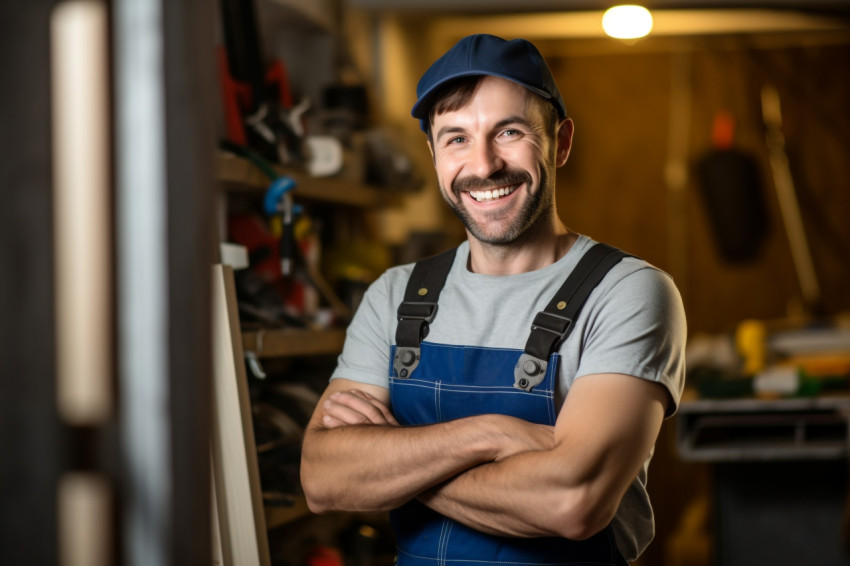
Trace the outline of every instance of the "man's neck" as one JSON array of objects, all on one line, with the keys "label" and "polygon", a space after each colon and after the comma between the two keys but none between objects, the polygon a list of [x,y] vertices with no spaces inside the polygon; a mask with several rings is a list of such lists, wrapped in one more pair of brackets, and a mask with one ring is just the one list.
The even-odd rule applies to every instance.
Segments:
[{"label": "man's neck", "polygon": [[559,221],[556,229],[545,234],[536,234],[532,237],[524,238],[522,242],[503,246],[483,243],[471,237],[469,239],[469,270],[476,273],[491,275],[510,275],[533,271],[549,266],[563,257],[569,250],[577,239],[578,235],[567,228]]}]

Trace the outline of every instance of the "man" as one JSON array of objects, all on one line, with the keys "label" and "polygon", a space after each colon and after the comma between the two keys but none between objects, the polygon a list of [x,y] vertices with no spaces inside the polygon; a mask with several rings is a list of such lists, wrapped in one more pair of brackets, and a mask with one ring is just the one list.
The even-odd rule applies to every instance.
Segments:
[{"label": "man", "polygon": [[[349,328],[343,353],[305,434],[302,455],[302,482],[309,506],[314,512],[391,510],[400,565],[517,563],[522,564],[621,564],[636,559],[653,537],[653,516],[645,488],[648,465],[663,418],[674,413],[683,388],[685,323],[680,297],[669,276],[629,256],[616,263],[592,290],[579,315],[565,322],[572,331],[547,359],[527,358],[530,326],[594,242],[566,228],[555,207],[555,171],[568,160],[574,127],[549,70],[535,46],[523,40],[506,41],[486,34],[466,37],[433,64],[419,82],[413,114],[426,134],[442,196],[466,226],[468,240],[457,248],[444,283],[423,285],[418,291],[425,303],[440,295],[411,345],[397,338],[408,317],[395,315],[402,301],[414,308],[422,304],[405,297],[413,265],[392,268],[370,287]],[[521,373],[530,364],[537,379],[530,383]]]}]

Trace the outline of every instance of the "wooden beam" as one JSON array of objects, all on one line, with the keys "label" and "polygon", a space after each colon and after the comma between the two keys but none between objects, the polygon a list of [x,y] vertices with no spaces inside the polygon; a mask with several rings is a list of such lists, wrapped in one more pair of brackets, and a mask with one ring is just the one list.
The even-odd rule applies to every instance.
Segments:
[{"label": "wooden beam", "polygon": [[245,368],[233,270],[230,266],[216,265],[212,269],[213,345],[214,358],[213,373],[212,449],[216,507],[223,566],[269,566],[270,559],[252,418],[252,412]]}]

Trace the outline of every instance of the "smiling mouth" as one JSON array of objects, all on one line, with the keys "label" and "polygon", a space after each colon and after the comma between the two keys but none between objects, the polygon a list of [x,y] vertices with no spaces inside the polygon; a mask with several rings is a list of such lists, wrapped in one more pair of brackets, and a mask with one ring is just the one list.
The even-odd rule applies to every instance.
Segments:
[{"label": "smiling mouth", "polygon": [[487,190],[479,190],[469,191],[469,195],[478,202],[489,202],[497,200],[511,194],[519,187],[515,185],[508,187],[502,187],[497,189]]}]

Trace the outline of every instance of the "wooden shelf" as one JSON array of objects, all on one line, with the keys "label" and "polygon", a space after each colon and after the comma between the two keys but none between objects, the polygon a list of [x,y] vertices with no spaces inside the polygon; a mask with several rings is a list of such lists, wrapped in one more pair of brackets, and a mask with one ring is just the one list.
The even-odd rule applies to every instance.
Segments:
[{"label": "wooden shelf", "polygon": [[[317,178],[300,171],[291,171],[278,167],[274,168],[282,176],[292,177],[296,184],[293,195],[296,200],[300,198],[365,208],[377,206],[382,196],[376,188],[338,178],[328,177]],[[219,152],[217,163],[217,178],[228,190],[243,192],[255,192],[266,191],[271,181],[254,165],[244,158],[225,152]]]},{"label": "wooden shelf", "polygon": [[341,352],[345,337],[345,329],[308,330],[300,329],[242,329],[243,350],[252,352],[260,358],[319,355],[333,355]]}]

